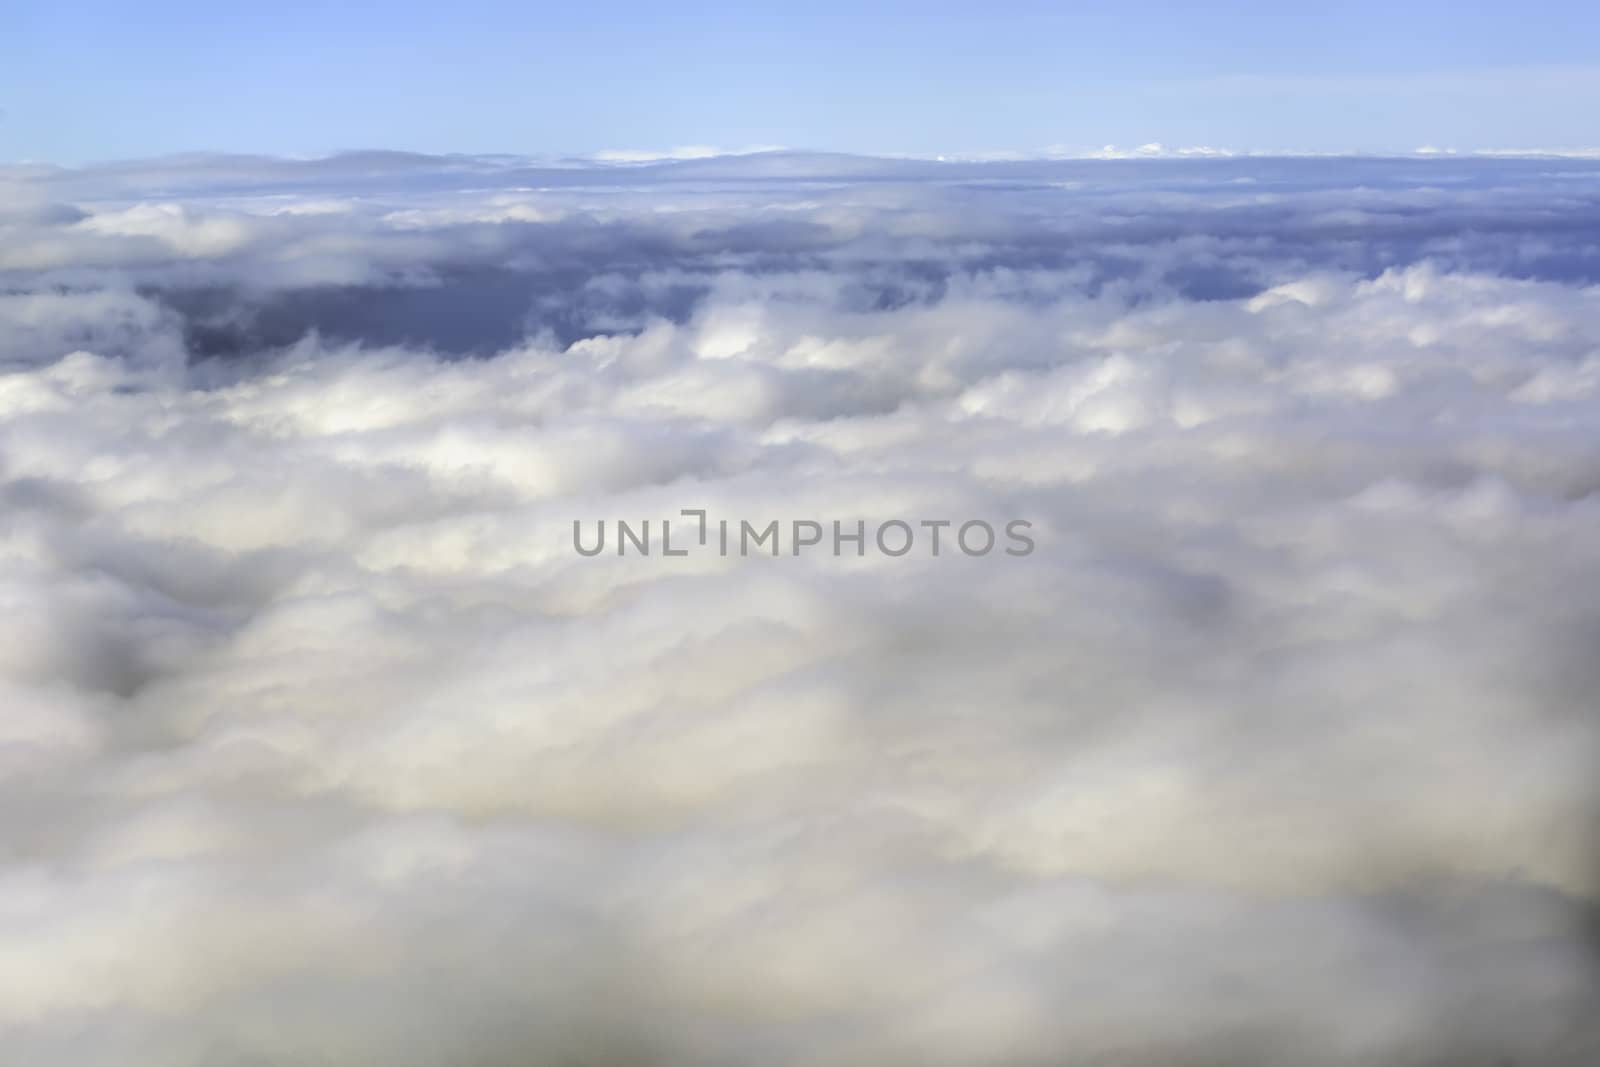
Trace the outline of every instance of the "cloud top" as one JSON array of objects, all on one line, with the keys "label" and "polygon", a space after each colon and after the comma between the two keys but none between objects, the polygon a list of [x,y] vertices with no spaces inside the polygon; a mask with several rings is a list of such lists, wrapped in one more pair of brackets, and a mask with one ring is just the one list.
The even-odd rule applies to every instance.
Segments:
[{"label": "cloud top", "polygon": [[[1585,591],[1600,572],[1600,313],[1593,168],[1583,160],[1193,159],[936,163],[777,153],[615,166],[374,154],[310,161],[204,158],[70,170],[10,168],[0,231],[0,1049],[20,1061],[111,1065],[653,1063],[1275,1065],[1359,1067],[1490,1060],[1580,1067],[1597,1047],[1597,609]],[[661,519],[688,507],[735,520],[1030,520],[1039,547],[1026,558],[961,554],[577,555],[572,521]]]}]

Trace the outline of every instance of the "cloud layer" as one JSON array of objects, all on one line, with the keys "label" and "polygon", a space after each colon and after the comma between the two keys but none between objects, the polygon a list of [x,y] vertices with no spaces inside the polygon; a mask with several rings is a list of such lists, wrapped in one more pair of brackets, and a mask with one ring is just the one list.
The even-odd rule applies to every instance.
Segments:
[{"label": "cloud layer", "polygon": [[[1574,160],[1170,160],[951,165],[773,154],[616,167],[373,155],[309,162],[209,159],[0,175],[0,1042],[8,1060],[99,1065],[686,1063],[1265,1065],[1588,1064],[1596,1054],[1600,605],[1600,305],[1596,165]],[[1032,555],[578,556],[571,522],[671,517],[687,507],[735,520],[1029,519]]]}]

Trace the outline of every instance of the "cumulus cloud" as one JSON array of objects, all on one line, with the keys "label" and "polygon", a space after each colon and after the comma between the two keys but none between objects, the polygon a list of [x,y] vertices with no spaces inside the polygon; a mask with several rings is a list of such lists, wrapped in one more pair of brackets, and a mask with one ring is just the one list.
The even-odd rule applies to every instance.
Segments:
[{"label": "cumulus cloud", "polygon": [[783,151],[782,147],[774,145],[759,145],[733,150],[704,145],[684,145],[665,150],[637,149],[609,149],[594,153],[591,158],[594,162],[631,164],[659,162],[665,160],[681,160],[706,159],[724,156],[734,156],[768,152]]},{"label": "cumulus cloud", "polygon": [[[1590,164],[1500,160],[1174,160],[939,164],[783,154],[614,166],[378,155],[320,161],[181,160],[80,171],[13,169],[0,263],[0,1039],[9,1060],[87,1064],[1015,1063],[1384,1065],[1482,1062],[1577,1067],[1596,1055],[1600,605],[1600,312]],[[1029,520],[1033,553],[662,554],[659,521],[687,508],[738,521]],[[654,520],[651,555],[574,552],[572,524]]]}]

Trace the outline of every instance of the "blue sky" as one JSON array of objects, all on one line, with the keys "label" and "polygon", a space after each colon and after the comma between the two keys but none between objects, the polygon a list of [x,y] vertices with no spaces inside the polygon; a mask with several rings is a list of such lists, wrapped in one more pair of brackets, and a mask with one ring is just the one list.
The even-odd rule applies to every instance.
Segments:
[{"label": "blue sky", "polygon": [[558,154],[695,145],[775,145],[860,152],[938,154],[1165,144],[1324,151],[1408,151],[1419,146],[1566,148],[1600,145],[1600,6],[1591,4],[1349,3],[1309,13],[1278,4],[1095,3],[1091,4],[803,4],[790,11],[719,3],[677,8],[639,3],[523,4],[481,0],[337,4],[11,0],[0,17],[0,160],[38,159],[69,163],[194,151],[318,154],[353,148]]}]

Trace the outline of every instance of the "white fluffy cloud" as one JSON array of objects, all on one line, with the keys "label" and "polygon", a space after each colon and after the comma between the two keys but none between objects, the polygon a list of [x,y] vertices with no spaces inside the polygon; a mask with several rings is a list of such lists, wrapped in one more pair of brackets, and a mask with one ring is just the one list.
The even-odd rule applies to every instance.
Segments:
[{"label": "white fluffy cloud", "polygon": [[[1553,219],[1580,217],[1583,197],[1535,209],[1523,179],[1431,160],[1428,180],[1459,166],[1463,188],[1307,189],[1244,162],[1198,190],[1170,169],[1135,194],[1042,185],[690,184],[650,181],[457,194],[454,163],[377,193],[343,172],[304,189],[128,197],[118,174],[27,177],[36,201],[70,206],[8,216],[0,324],[0,1038],[7,1060],[148,1067],[233,1064],[818,1063],[1398,1064],[1587,1064],[1595,1051],[1600,606],[1600,293]],[[660,519],[684,507],[735,520],[1029,519],[1038,547],[1029,555],[578,556],[572,521]]]}]

